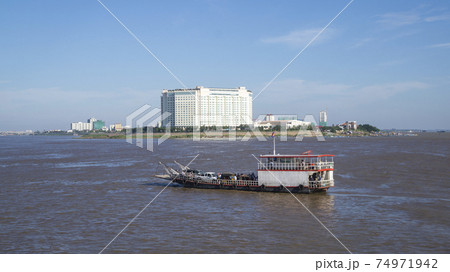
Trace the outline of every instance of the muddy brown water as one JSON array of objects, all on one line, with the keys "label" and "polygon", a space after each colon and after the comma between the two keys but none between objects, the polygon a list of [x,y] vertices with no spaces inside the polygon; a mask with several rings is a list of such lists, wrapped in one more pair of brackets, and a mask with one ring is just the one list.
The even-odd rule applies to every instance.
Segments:
[{"label": "muddy brown water", "polygon": [[[176,139],[168,140],[150,152],[122,140],[76,139],[70,137],[6,136],[0,138],[0,253],[98,253],[166,186],[167,182],[151,177],[164,172],[157,161],[169,162],[175,160],[185,164],[200,154],[190,165],[195,168],[212,171],[256,172],[256,161],[252,155],[271,154],[272,143],[252,139],[246,142],[206,140],[198,141]],[[283,154],[298,154],[307,150],[335,155],[335,187],[324,193],[296,196],[353,253],[450,253],[449,179],[450,133],[425,133],[415,137],[330,138],[319,143],[315,138],[277,143],[277,152]],[[347,253],[346,249],[324,229],[291,194],[195,189],[183,188],[174,184],[168,187],[103,253]]]}]

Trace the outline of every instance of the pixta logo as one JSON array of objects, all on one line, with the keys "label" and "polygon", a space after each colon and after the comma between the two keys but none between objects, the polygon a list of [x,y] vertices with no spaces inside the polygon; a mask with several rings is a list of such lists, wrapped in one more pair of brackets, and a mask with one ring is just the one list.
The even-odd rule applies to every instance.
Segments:
[{"label": "pixta logo", "polygon": [[134,111],[126,117],[126,141],[131,144],[135,142],[136,146],[141,148],[145,148],[149,151],[154,151],[154,144],[160,145],[170,137],[170,122],[167,122],[165,129],[163,129],[164,133],[157,138],[159,139],[154,139],[154,134],[153,129],[161,124],[163,120],[166,120],[171,114],[167,112],[161,115],[161,110],[158,108],[153,108],[147,104],[139,108]]},{"label": "pixta logo", "polygon": [[[159,145],[171,137],[171,131],[175,133],[183,133],[182,137],[192,138],[193,141],[200,141],[203,139],[224,139],[228,138],[229,141],[247,141],[252,138],[256,138],[259,141],[267,141],[267,137],[274,139],[276,138],[283,142],[288,141],[288,138],[295,141],[302,141],[304,137],[315,137],[319,141],[325,141],[325,139],[312,115],[306,115],[303,121],[295,120],[265,120],[266,115],[261,115],[249,125],[242,125],[238,127],[228,126],[198,126],[173,128],[171,122],[171,113],[167,112],[161,115],[161,110],[146,104],[134,111],[126,117],[126,141],[139,147],[147,149],[149,151],[154,151],[154,145]],[[193,120],[201,120],[203,116],[195,115]],[[240,123],[249,123],[250,116]],[[192,137],[189,137],[188,133],[192,133]]]}]

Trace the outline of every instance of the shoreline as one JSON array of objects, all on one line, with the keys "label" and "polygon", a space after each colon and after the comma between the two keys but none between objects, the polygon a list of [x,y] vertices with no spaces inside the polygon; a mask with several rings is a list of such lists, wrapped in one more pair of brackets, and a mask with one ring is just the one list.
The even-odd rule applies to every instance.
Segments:
[{"label": "shoreline", "polygon": [[[347,133],[326,133],[321,134],[313,131],[309,131],[288,131],[281,135],[281,132],[276,132],[276,137],[284,136],[289,138],[302,137],[310,138],[322,136],[326,138],[342,138],[365,137],[385,137],[408,136],[419,136],[418,133],[381,132],[379,133],[355,132],[349,134]],[[267,138],[272,138],[272,131],[264,131],[257,135],[251,131],[238,131],[236,132],[205,132],[195,133],[196,138],[212,140],[226,140],[236,138],[241,139],[245,137],[252,138],[262,137]],[[173,132],[169,134],[163,133],[156,133],[148,134],[144,133],[140,134],[132,133],[132,139],[140,138],[145,139],[149,138],[158,139],[166,136],[170,139],[190,139],[194,138],[194,133],[190,132]],[[126,139],[127,135],[123,133],[89,133],[91,134],[78,135],[72,135],[78,139]]]}]

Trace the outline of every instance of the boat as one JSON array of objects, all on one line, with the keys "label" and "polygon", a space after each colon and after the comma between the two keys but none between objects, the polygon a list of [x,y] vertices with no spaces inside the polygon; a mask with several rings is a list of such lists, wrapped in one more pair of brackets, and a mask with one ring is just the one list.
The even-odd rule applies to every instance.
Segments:
[{"label": "boat", "polygon": [[326,154],[314,155],[311,151],[307,151],[301,154],[285,155],[275,154],[275,146],[273,154],[259,156],[257,167],[257,176],[253,173],[243,174],[228,172],[218,173],[210,172],[206,172],[196,169],[192,169],[175,161],[181,170],[177,170],[161,162],[160,163],[164,168],[167,174],[165,175],[157,175],[154,177],[170,180],[183,186],[189,188],[239,190],[248,191],[271,192],[310,193],[327,191],[330,187],[334,187],[334,180],[333,176],[334,168],[334,155]]}]

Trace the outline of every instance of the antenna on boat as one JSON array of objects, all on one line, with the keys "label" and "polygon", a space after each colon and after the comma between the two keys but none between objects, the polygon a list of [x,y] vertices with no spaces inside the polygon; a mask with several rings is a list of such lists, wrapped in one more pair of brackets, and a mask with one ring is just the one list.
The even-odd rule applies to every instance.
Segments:
[{"label": "antenna on boat", "polygon": [[273,142],[273,155],[276,155],[275,142],[275,133],[274,130],[272,134]]}]

